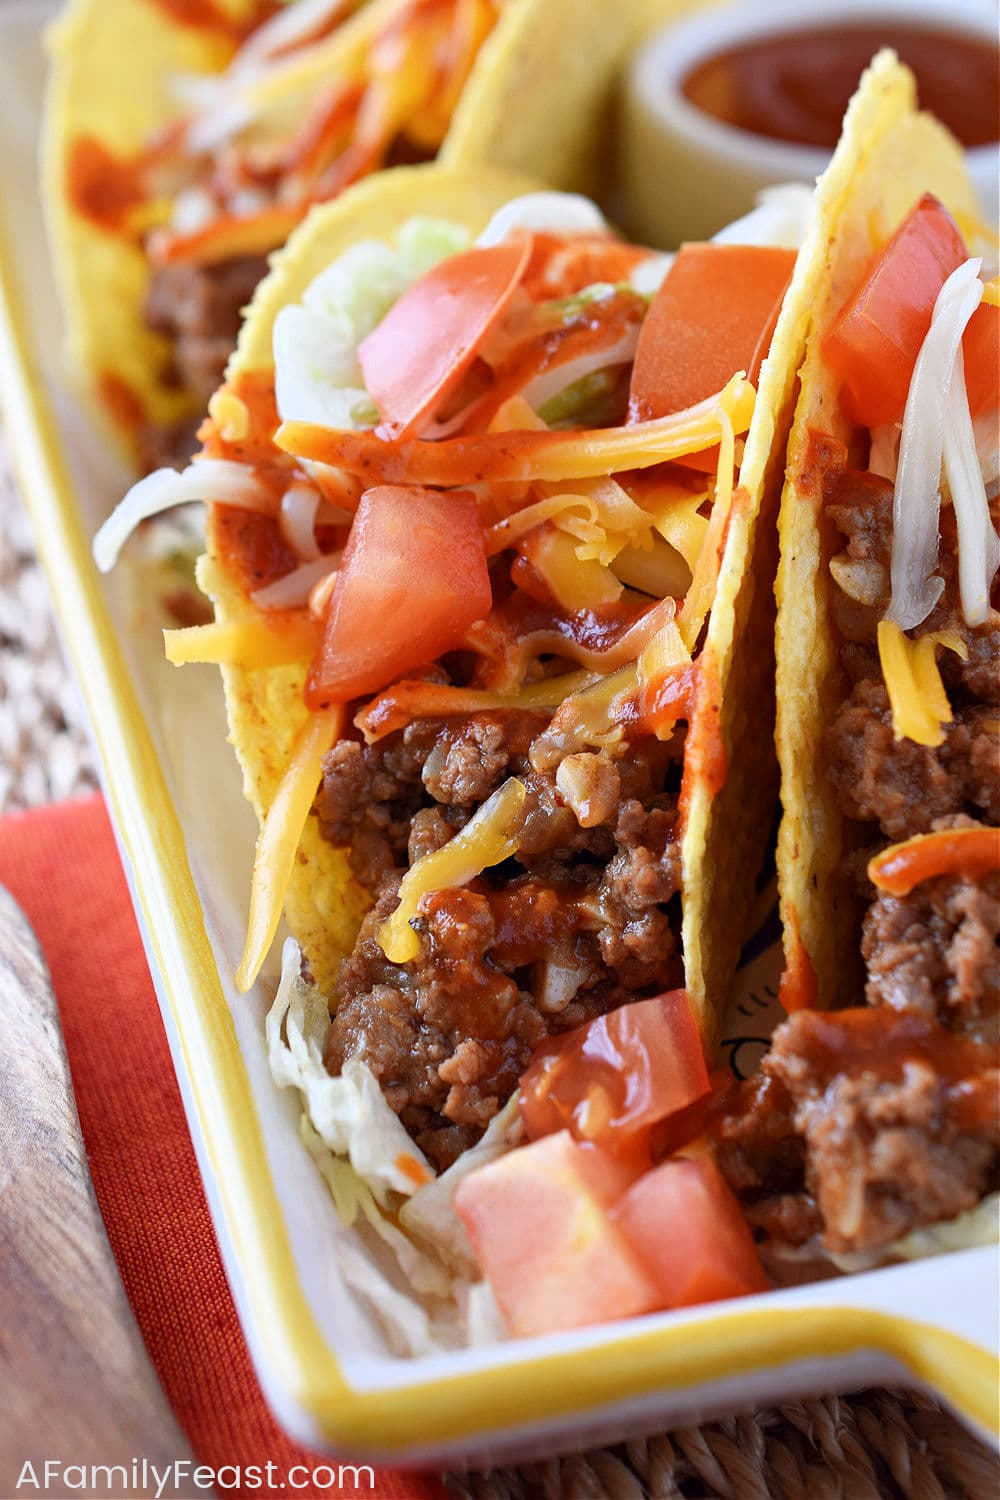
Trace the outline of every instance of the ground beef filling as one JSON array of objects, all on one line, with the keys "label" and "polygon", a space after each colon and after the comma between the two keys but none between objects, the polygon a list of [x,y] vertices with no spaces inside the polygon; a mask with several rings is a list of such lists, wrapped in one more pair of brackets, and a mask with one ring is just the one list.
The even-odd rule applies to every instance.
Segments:
[{"label": "ground beef filling", "polygon": [[893,486],[876,475],[847,470],[843,445],[829,444],[824,489],[827,513],[845,540],[833,564],[832,611],[850,691],[823,738],[827,768],[846,818],[860,827],[849,865],[868,903],[859,938],[866,968],[865,1007],[827,1015],[799,1012],[777,1030],[760,1073],[725,1104],[716,1125],[720,1166],[739,1195],[764,1246],[799,1246],[815,1240],[833,1252],[878,1251],[909,1230],[968,1210],[997,1185],[998,1135],[996,1050],[1000,1001],[1000,882],[995,875],[973,878],[962,874],[925,881],[904,898],[877,893],[864,875],[869,857],[887,844],[949,826],[1000,824],[1000,746],[997,704],[1000,687],[1000,619],[994,609],[985,625],[972,630],[958,611],[953,516],[942,511],[941,569],[946,588],[925,630],[954,630],[966,645],[968,661],[944,649],[938,655],[954,716],[939,747],[896,738],[876,646],[876,630],[888,607]]},{"label": "ground beef filling", "polygon": [[1000,720],[995,710],[981,706],[955,707],[953,723],[946,726],[943,745],[929,748],[908,739],[894,739],[891,711],[885,685],[880,679],[857,682],[826,733],[824,743],[828,770],[845,815],[855,821],[876,823],[887,841],[896,842],[930,830],[937,820],[960,813],[994,825],[1000,821]]},{"label": "ground beef filling", "polygon": [[[152,275],[144,309],[144,319],[148,327],[172,341],[169,379],[192,393],[203,407],[221,384],[227,362],[235,346],[241,322],[241,314],[268,268],[263,256],[244,256],[208,264],[176,263],[157,268]],[[147,426],[139,436],[140,459],[145,469],[186,464],[197,448],[196,433],[204,412],[167,427]]]},{"label": "ground beef filling", "polygon": [[324,759],[322,783],[316,806],[323,835],[336,846],[348,848],[351,869],[360,883],[373,893],[386,873],[414,862],[419,850],[409,850],[411,835],[421,842],[423,822],[414,833],[413,819],[421,808],[434,808],[450,836],[509,774],[525,775],[529,771],[527,756],[532,738],[546,726],[543,715],[509,710],[452,720],[415,720],[402,731],[370,746],[347,740],[339,741]]},{"label": "ground beef filling", "polygon": [[925,882],[904,898],[881,894],[869,907],[863,923],[862,952],[868,971],[866,998],[870,1004],[917,1012],[929,1018],[939,1018],[950,1028],[983,1043],[995,1043],[1000,1033],[1000,879],[995,874],[976,880],[964,876],[942,877]]},{"label": "ground beef filling", "polygon": [[[1000,616],[994,608],[982,627],[967,626],[958,607],[954,518],[949,508],[942,510],[939,564],[945,590],[923,630],[951,630],[963,641],[968,660],[942,647],[937,653],[954,715],[940,746],[930,747],[894,737],[892,714],[875,647],[877,625],[888,605],[893,491],[887,479],[846,469],[835,454],[824,483],[825,509],[846,542],[834,565],[833,614],[840,635],[842,664],[854,685],[823,738],[827,767],[846,818],[864,826],[865,857],[886,844],[962,823],[1000,825]],[[1000,924],[995,877],[974,879],[963,875],[926,883],[904,898],[878,896],[866,882],[862,886],[870,903],[863,923],[862,952],[867,971],[866,998],[870,1003],[914,1010],[982,1040],[996,1036]]]},{"label": "ground beef filling", "polygon": [[[348,1056],[362,1054],[403,1123],[437,1168],[446,1166],[475,1140],[516,1087],[535,1047],[549,1035],[570,1029],[638,994],[652,993],[683,982],[674,915],[666,910],[681,886],[675,796],[664,792],[665,752],[655,741],[613,764],[604,756],[578,756],[577,775],[594,790],[586,805],[603,817],[583,828],[557,788],[554,771],[532,771],[527,750],[547,720],[528,712],[497,711],[456,719],[417,721],[373,747],[341,740],[326,757],[317,810],[325,837],[349,850],[353,870],[376,898],[352,953],[341,966],[325,1053],[326,1066],[336,1074]],[[378,929],[396,905],[399,882],[407,865],[446,842],[507,776],[523,779],[529,798],[517,856],[463,888],[442,891],[423,899],[417,920],[422,952],[413,962],[398,966],[387,961],[378,942]]]},{"label": "ground beef filling", "polygon": [[862,1008],[831,1014],[800,1011],[777,1029],[758,1078],[748,1081],[717,1123],[718,1163],[762,1240],[801,1246],[817,1232],[825,1249],[841,1252],[882,1249],[916,1226],[951,1218],[975,1205],[997,1185],[1000,1156],[1000,1077],[994,1049],[948,1031],[933,1019],[908,1011]]}]

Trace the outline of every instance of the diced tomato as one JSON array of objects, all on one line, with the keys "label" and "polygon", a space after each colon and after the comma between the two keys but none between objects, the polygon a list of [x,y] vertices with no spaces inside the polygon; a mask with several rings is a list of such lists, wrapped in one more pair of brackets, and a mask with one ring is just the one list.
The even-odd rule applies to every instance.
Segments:
[{"label": "diced tomato", "polygon": [[568,1128],[578,1140],[595,1142],[613,1151],[634,1150],[648,1138],[652,1126],[685,1109],[709,1093],[709,1082],[698,1028],[683,989],[625,1005],[543,1046],[535,1055],[521,1082],[519,1106],[528,1134],[534,1139]]},{"label": "diced tomato", "polygon": [[961,232],[948,212],[938,200],[927,193],[899,227],[856,292],[845,305],[822,340],[823,359],[842,382],[843,403],[852,419],[870,428],[901,420],[918,351],[929,329],[936,298],[948,276],[968,258]]},{"label": "diced tomato", "polygon": [[323,638],[307,679],[305,699],[312,710],[380,689],[410,669],[429,662],[458,645],[467,627],[490,612],[491,594],[482,530],[474,497],[464,492],[445,493],[414,487],[384,486],[368,490],[360,500],[325,616]]},{"label": "diced tomato", "polygon": [[661,1306],[677,1308],[768,1290],[769,1282],[738,1203],[711,1159],[672,1159],[646,1174],[628,1189],[611,1213],[659,1289]]},{"label": "diced tomato", "polygon": [[526,1336],[578,1327],[649,1311],[663,1304],[659,1292],[607,1211],[634,1179],[634,1173],[614,1156],[593,1146],[578,1144],[567,1130],[516,1150],[468,1175],[457,1187],[453,1202],[512,1334]]},{"label": "diced tomato", "polygon": [[772,329],[796,259],[794,250],[707,243],[683,245],[653,300],[642,329],[632,373],[630,393],[630,421],[646,420],[683,410],[721,390],[736,371],[743,370],[754,380],[768,348],[762,337]]},{"label": "diced tomato", "polygon": [[996,410],[1000,402],[1000,309],[995,305],[983,303],[975,311],[966,329],[963,339],[963,354],[965,375],[970,411],[974,418],[984,412]]},{"label": "diced tomato", "polygon": [[433,418],[473,363],[477,350],[510,301],[527,264],[532,244],[529,237],[487,248],[478,247],[440,262],[402,295],[373,332],[360,345],[359,358],[367,389],[378,408],[385,437],[398,438],[417,434],[422,424]]}]

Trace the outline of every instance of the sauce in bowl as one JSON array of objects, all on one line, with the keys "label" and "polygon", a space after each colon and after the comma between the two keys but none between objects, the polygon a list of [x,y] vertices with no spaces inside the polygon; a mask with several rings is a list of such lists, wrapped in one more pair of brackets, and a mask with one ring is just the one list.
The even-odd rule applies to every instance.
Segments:
[{"label": "sauce in bowl", "polygon": [[892,46],[916,76],[920,106],[936,115],[967,148],[994,143],[1000,135],[1000,48],[986,39],[964,32],[891,19],[883,23],[857,22],[792,30],[743,41],[698,63],[683,80],[682,92],[695,107],[739,129],[768,138],[832,150],[838,140],[843,114],[864,69],[881,46]]}]

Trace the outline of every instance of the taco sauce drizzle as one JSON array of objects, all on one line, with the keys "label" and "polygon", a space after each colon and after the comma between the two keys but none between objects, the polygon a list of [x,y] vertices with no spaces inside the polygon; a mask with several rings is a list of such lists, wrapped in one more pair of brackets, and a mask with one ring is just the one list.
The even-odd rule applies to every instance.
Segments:
[{"label": "taco sauce drizzle", "polygon": [[98,228],[112,234],[127,236],[132,235],[136,213],[148,202],[147,165],[143,155],[130,158],[117,155],[93,136],[82,134],[71,140],[66,167],[66,191],[72,206],[81,216]]}]

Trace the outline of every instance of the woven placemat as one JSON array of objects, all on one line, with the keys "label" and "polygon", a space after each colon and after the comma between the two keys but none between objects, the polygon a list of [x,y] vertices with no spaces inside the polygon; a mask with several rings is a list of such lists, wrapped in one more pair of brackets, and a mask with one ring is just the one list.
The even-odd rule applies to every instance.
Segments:
[{"label": "woven placemat", "polygon": [[[467,1500],[763,1500],[967,1500],[996,1500],[1000,1492],[1000,1466],[994,1456],[931,1398],[913,1393],[869,1391],[850,1397],[830,1397],[763,1409],[718,1423],[651,1436],[628,1444],[528,1466],[447,1477],[450,1490]],[[92,789],[97,783],[84,713],[76,686],[63,660],[49,604],[47,583],[35,557],[31,535],[0,437],[0,812],[66,798]]]}]

